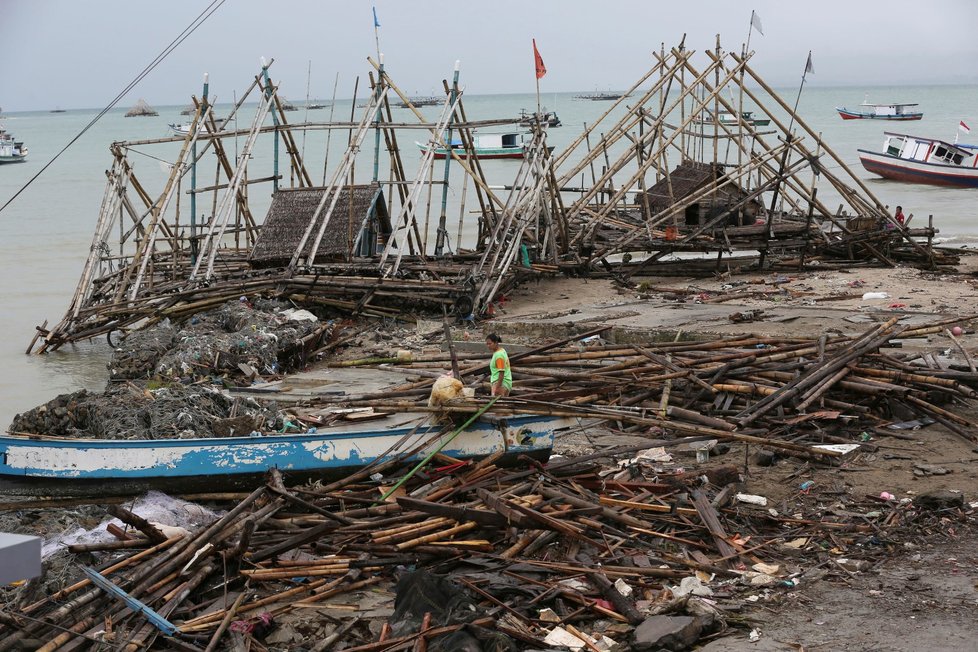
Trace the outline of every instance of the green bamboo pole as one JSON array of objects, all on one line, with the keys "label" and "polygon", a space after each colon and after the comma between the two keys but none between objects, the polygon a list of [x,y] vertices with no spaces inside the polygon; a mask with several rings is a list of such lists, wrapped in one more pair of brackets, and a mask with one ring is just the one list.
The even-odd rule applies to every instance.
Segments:
[{"label": "green bamboo pole", "polygon": [[492,406],[501,396],[494,396],[486,405],[480,409],[462,425],[440,443],[436,449],[429,454],[380,498],[377,504],[382,503],[398,489],[419,470],[425,466],[436,455],[459,434],[469,426]]}]

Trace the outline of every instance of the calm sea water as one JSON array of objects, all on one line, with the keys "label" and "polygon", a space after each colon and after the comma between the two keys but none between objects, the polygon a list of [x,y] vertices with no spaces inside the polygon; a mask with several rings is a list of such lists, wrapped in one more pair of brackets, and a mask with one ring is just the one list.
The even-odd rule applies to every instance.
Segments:
[{"label": "calm sea water", "polygon": [[[0,317],[0,425],[4,428],[16,413],[34,407],[57,394],[87,388],[98,391],[104,386],[109,349],[104,340],[66,348],[45,356],[23,355],[35,327],[46,319],[55,324],[62,317],[75,287],[87,253],[105,186],[105,171],[111,163],[108,147],[114,141],[168,137],[167,123],[185,121],[178,107],[158,107],[158,118],[124,118],[125,109],[115,110],[103,118],[0,215],[0,273],[3,279],[3,306]],[[885,129],[954,140],[957,123],[963,119],[978,130],[978,86],[938,86],[887,88],[805,88],[798,113],[826,141],[884,203],[893,206],[900,204],[922,222],[932,214],[944,240],[958,244],[978,243],[978,222],[975,218],[978,191],[902,184],[874,178],[859,167],[856,148],[879,149]],[[27,163],[0,166],[0,203],[7,200],[93,118],[96,110],[75,110],[64,113],[32,112],[5,115],[5,127],[31,149]],[[550,131],[548,138],[558,153],[609,108],[611,103],[573,99],[573,94],[545,95],[543,105],[559,113],[564,126]],[[925,118],[918,122],[842,121],[834,111],[836,105],[858,105],[866,91],[873,102],[919,102]],[[470,120],[512,116],[536,105],[533,95],[466,96],[465,106]],[[163,161],[174,159],[177,145],[160,148],[141,147],[131,155],[141,181],[158,189],[168,169]],[[326,143],[325,131],[300,140],[314,180],[322,181]],[[517,164],[497,161],[483,164],[492,184],[510,183]],[[268,142],[260,146],[249,169],[252,178],[272,174]],[[424,140],[423,131],[398,135],[406,164],[416,165],[413,139]],[[328,161],[331,168],[340,158],[348,136],[345,131],[332,133]],[[369,179],[372,134],[363,147],[367,152],[358,159],[358,179]],[[263,215],[268,202],[268,190],[255,190],[251,196],[255,215]],[[334,120],[350,119],[351,101],[336,103]],[[308,120],[327,121],[328,109],[310,112]],[[456,183],[449,194],[454,208],[462,191]],[[796,89],[779,91],[789,104],[794,102]],[[296,123],[304,118],[302,109],[287,116]],[[820,189],[820,198],[833,207],[831,194]],[[247,129],[249,117],[243,113],[239,127]],[[438,108],[426,108],[426,116],[436,117]],[[453,224],[459,219],[456,207],[448,219]],[[444,173],[441,161],[435,167],[437,179]],[[217,115],[226,115],[227,107],[218,106]]]}]

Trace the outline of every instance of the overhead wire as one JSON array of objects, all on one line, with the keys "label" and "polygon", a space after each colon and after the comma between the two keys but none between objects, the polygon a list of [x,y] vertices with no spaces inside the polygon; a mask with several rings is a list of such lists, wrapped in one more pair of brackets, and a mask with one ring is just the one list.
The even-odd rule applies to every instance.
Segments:
[{"label": "overhead wire", "polygon": [[104,108],[74,137],[35,174],[12,196],[0,207],[0,214],[62,155],[123,98],[128,93],[204,23],[227,0],[213,0],[210,4],[176,37]]}]

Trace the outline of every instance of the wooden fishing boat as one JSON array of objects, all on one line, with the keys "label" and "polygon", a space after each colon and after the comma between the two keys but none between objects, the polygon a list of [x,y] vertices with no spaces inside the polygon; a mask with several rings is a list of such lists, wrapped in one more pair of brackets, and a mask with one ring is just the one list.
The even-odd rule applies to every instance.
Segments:
[{"label": "wooden fishing boat", "polygon": [[86,439],[8,434],[0,437],[0,477],[5,488],[36,482],[67,488],[87,487],[103,491],[115,484],[126,486],[193,486],[194,479],[205,486],[234,485],[260,475],[274,467],[293,477],[339,477],[374,463],[399,458],[405,463],[422,458],[442,445],[441,453],[455,459],[474,459],[498,453],[511,460],[523,455],[546,461],[552,449],[555,430],[574,425],[570,419],[531,415],[501,419],[484,415],[463,429],[453,424],[434,423],[424,414],[388,415],[389,426],[353,424],[299,434],[272,434],[215,438],[133,440]]},{"label": "wooden fishing boat", "polygon": [[[735,126],[739,123],[752,126],[766,126],[770,124],[770,119],[765,117],[755,117],[754,113],[750,111],[745,111],[741,112],[741,117],[739,121],[736,114],[728,111],[720,111],[717,115],[717,122],[727,126]],[[705,124],[713,124],[712,114],[709,114],[702,119],[693,120],[695,122]]]},{"label": "wooden fishing boat", "polygon": [[519,118],[519,125],[522,127],[529,127],[539,122],[549,127],[560,127],[562,123],[555,111],[544,112],[540,114],[529,112],[522,108]]},{"label": "wooden fishing boat", "polygon": [[[480,159],[521,159],[525,157],[527,146],[524,133],[503,133],[501,134],[479,134],[474,137],[474,155]],[[459,155],[467,158],[468,154],[461,139],[453,139],[451,143],[451,149],[457,151]],[[449,151],[443,147],[436,147],[434,151],[434,159],[444,159]],[[432,145],[415,142],[424,154],[430,149]],[[551,152],[553,147],[548,148]]]},{"label": "wooden fishing boat", "polygon": [[21,162],[25,161],[29,150],[24,146],[23,142],[18,141],[10,134],[0,127],[0,164]]},{"label": "wooden fishing boat", "polygon": [[893,120],[899,121],[920,120],[923,112],[914,111],[908,108],[918,106],[914,103],[873,104],[863,101],[859,109],[851,110],[844,107],[836,107],[836,111],[840,114],[843,120],[864,119]]},{"label": "wooden fishing boat", "polygon": [[864,169],[885,178],[905,182],[958,187],[978,187],[978,146],[950,143],[943,140],[886,132],[882,153],[861,149],[857,150]]}]

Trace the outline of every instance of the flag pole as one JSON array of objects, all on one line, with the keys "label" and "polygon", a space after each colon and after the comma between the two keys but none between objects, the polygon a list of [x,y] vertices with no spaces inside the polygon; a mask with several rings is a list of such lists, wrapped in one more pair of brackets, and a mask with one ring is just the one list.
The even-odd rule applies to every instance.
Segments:
[{"label": "flag pole", "polygon": [[749,52],[749,46],[753,28],[755,11],[753,9],[752,11],[749,26],[745,49],[743,54],[746,56],[746,53]]},{"label": "flag pole", "polygon": [[379,35],[379,29],[380,25],[377,17],[375,5],[372,9],[374,23],[375,41],[377,55],[379,60],[380,56]]},{"label": "flag pole", "polygon": [[540,82],[539,78],[535,73],[536,91],[536,97],[537,111],[538,119],[540,119],[541,110],[540,89]]},{"label": "flag pole", "polygon": [[533,38],[532,43],[534,59],[534,64],[536,91],[536,99],[537,109],[536,114],[538,122],[542,121],[540,91],[540,78],[547,72],[538,50],[534,39]]},{"label": "flag pole", "polygon": [[789,123],[785,138],[784,151],[781,158],[778,176],[775,181],[770,208],[768,212],[764,236],[765,245],[761,250],[759,260],[759,268],[763,270],[768,252],[767,244],[772,236],[773,217],[778,201],[780,188],[790,151],[793,138],[792,131],[794,121],[803,87],[809,70],[813,70],[811,60],[811,51],[809,51],[796,100],[790,116]]},{"label": "flag pole", "polygon": [[809,51],[799,90],[797,94],[793,110],[790,117],[787,137],[789,142],[791,138],[791,131],[797,110],[807,74],[812,67],[811,62],[811,51]]}]

